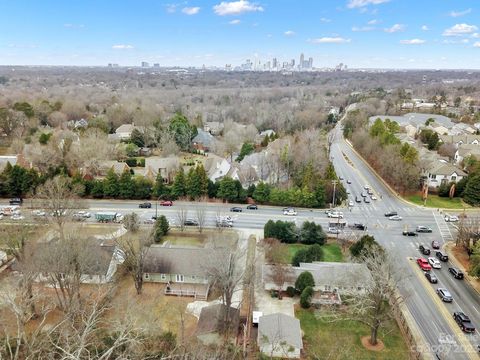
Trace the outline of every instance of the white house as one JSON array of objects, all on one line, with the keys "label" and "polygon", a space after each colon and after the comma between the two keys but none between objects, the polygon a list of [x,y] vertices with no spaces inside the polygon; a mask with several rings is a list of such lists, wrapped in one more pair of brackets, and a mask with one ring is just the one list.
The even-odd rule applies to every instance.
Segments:
[{"label": "white house", "polygon": [[124,124],[119,127],[115,130],[115,133],[118,138],[122,140],[127,140],[131,138],[131,135],[135,127],[133,123],[131,124]]},{"label": "white house", "polygon": [[431,188],[438,188],[440,185],[445,184],[452,182],[456,183],[468,175],[464,171],[453,165],[441,160],[438,161],[434,162],[426,170],[427,185]]},{"label": "white house", "polygon": [[268,357],[296,359],[299,359],[303,348],[302,333],[299,320],[283,313],[275,313],[273,314],[261,316],[259,320],[258,329],[257,343],[261,352]]},{"label": "white house", "polygon": [[442,142],[442,143],[449,144],[454,144],[457,148],[461,145],[465,144],[478,145],[480,144],[480,135],[476,135],[464,134],[462,135],[447,135],[439,136],[439,137]]},{"label": "white house", "polygon": [[465,158],[470,156],[474,156],[478,159],[480,160],[480,146],[478,145],[467,144],[463,144],[459,146],[458,147],[455,153],[454,158],[456,164],[460,164],[463,160]]},{"label": "white house", "polygon": [[211,181],[215,182],[218,180],[220,180],[228,174],[231,168],[231,165],[226,159],[213,154],[209,154],[207,159],[205,162],[204,166],[208,176]]}]

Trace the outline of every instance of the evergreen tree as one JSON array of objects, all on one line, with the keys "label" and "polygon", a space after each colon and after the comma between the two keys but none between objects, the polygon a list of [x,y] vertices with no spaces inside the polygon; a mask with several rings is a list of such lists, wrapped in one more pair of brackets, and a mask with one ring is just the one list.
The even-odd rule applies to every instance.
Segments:
[{"label": "evergreen tree", "polygon": [[179,171],[177,173],[175,177],[171,192],[172,197],[177,198],[182,197],[186,195],[186,185],[185,174],[183,168],[181,167]]},{"label": "evergreen tree", "polygon": [[153,238],[156,243],[157,243],[161,242],[162,238],[166,235],[170,229],[168,221],[164,215],[161,215],[156,219],[153,230]]},{"label": "evergreen tree", "polygon": [[147,178],[141,177],[136,177],[134,180],[134,184],[135,188],[134,197],[140,199],[148,199],[151,197],[152,193],[152,183]]},{"label": "evergreen tree", "polygon": [[298,277],[295,282],[295,287],[301,294],[305,288],[309,286],[313,288],[315,286],[315,282],[313,276],[310,272],[306,271],[303,271]]},{"label": "evergreen tree", "polygon": [[233,179],[227,176],[222,179],[221,179],[219,183],[219,187],[217,192],[217,196],[221,198],[230,202],[235,202],[238,198],[238,192],[237,188],[236,183]]},{"label": "evergreen tree", "polygon": [[301,233],[301,242],[305,244],[316,244],[323,245],[326,239],[326,235],[323,231],[322,226],[313,222],[305,221],[302,226]]},{"label": "evergreen tree", "polygon": [[209,179],[204,167],[203,164],[199,164],[195,169],[197,180],[198,178],[199,186],[199,190],[200,196],[203,196],[208,195],[208,191]]},{"label": "evergreen tree", "polygon": [[119,195],[119,180],[118,175],[114,172],[113,168],[107,172],[107,176],[103,182],[103,192],[104,196],[108,197],[115,198]]},{"label": "evergreen tree", "polygon": [[200,186],[199,182],[197,178],[197,174],[194,168],[192,166],[187,174],[185,188],[186,186],[186,193],[190,198],[191,199],[197,199],[200,195]]},{"label": "evergreen tree", "polygon": [[469,176],[469,178],[464,191],[463,193],[463,197],[465,201],[469,204],[473,206],[479,206],[480,204],[480,175],[475,175],[470,178]]},{"label": "evergreen tree", "polygon": [[104,194],[104,181],[100,180],[94,180],[93,184],[91,188],[90,193],[94,198],[103,198]]},{"label": "evergreen tree", "polygon": [[270,185],[267,184],[263,182],[260,182],[257,186],[253,194],[253,197],[257,202],[262,203],[268,202],[270,199],[270,193],[271,189]]},{"label": "evergreen tree", "polygon": [[169,193],[168,189],[164,183],[164,180],[159,171],[157,175],[153,189],[153,196],[156,198],[164,198],[168,197],[168,193]]},{"label": "evergreen tree", "polygon": [[119,190],[118,194],[120,198],[127,199],[131,199],[134,197],[135,193],[135,184],[132,178],[130,171],[126,170],[122,173],[122,174],[119,179]]}]

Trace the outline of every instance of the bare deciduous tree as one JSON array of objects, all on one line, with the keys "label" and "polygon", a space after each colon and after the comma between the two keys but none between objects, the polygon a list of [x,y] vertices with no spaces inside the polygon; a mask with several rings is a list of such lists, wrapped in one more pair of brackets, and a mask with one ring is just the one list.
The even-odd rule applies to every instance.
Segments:
[{"label": "bare deciduous tree", "polygon": [[196,204],[195,213],[196,211],[196,216],[198,223],[198,230],[201,234],[206,224],[207,216],[207,209],[205,205],[204,205],[207,200],[206,198],[201,198],[203,199],[199,199],[198,203]]},{"label": "bare deciduous tree", "polygon": [[123,225],[127,231],[134,233],[138,231],[140,227],[140,223],[138,214],[134,212],[127,214],[124,217],[123,221]]},{"label": "bare deciduous tree", "polygon": [[187,219],[188,214],[188,210],[185,206],[181,205],[183,206],[179,206],[177,210],[177,219],[179,223],[179,227],[181,231],[184,231],[185,229],[185,222]]}]

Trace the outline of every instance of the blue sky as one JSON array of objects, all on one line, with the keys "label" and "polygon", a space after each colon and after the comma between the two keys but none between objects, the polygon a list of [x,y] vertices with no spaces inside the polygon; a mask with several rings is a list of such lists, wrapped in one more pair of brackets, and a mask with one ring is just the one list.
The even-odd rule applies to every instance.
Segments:
[{"label": "blue sky", "polygon": [[256,0],[214,1],[206,0],[170,1],[142,0],[0,0],[0,65],[105,65],[113,62],[125,66],[139,65],[142,60],[165,66],[238,65],[248,58],[263,61],[276,57],[281,61],[298,60],[300,53],[314,57],[314,67],[330,67],[342,62],[354,68],[457,68],[480,69],[480,5],[479,1],[453,0]]}]

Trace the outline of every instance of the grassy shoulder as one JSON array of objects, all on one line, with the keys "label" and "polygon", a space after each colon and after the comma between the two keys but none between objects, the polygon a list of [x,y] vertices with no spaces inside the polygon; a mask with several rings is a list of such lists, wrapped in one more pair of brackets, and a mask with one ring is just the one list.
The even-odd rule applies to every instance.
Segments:
[{"label": "grassy shoulder", "polygon": [[[425,205],[432,208],[454,209],[458,209],[469,208],[470,206],[462,201],[460,198],[455,198],[451,199],[447,197],[441,197],[431,194],[433,195],[428,195],[427,201]],[[424,202],[421,195],[418,194],[414,195],[410,195],[405,197],[405,199],[415,204],[423,206]]]},{"label": "grassy shoulder", "polygon": [[332,358],[341,360],[356,359],[374,359],[378,360],[387,359],[409,359],[409,350],[395,321],[390,321],[380,334],[379,338],[383,341],[385,348],[379,352],[375,352],[365,349],[361,343],[361,338],[370,334],[368,327],[360,322],[351,320],[343,320],[332,322],[322,316],[321,310],[307,310],[299,308],[296,311],[296,316],[300,321],[302,329],[304,333],[304,349],[307,359],[330,358],[329,355],[335,354]]}]

